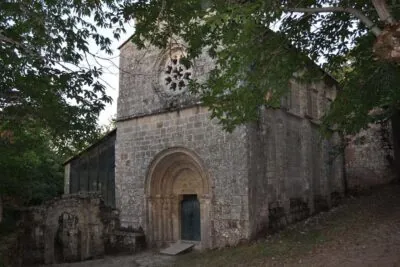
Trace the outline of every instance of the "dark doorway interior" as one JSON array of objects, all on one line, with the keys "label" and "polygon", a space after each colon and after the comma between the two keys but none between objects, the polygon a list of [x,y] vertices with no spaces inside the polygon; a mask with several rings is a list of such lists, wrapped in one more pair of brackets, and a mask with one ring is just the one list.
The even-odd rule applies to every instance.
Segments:
[{"label": "dark doorway interior", "polygon": [[200,205],[196,195],[183,195],[183,199],[181,203],[181,239],[184,240],[200,241]]}]

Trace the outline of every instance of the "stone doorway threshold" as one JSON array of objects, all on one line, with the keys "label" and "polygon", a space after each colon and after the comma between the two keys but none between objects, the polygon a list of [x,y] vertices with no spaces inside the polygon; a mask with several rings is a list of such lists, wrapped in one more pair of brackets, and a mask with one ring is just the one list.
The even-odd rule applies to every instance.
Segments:
[{"label": "stone doorway threshold", "polygon": [[186,252],[191,249],[200,242],[192,241],[187,241],[181,240],[164,249],[160,251],[161,254],[172,255],[177,255],[181,253]]}]

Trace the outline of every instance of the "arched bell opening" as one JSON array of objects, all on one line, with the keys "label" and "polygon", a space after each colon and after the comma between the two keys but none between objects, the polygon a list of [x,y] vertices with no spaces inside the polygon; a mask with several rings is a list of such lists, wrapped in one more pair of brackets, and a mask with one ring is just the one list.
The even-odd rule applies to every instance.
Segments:
[{"label": "arched bell opening", "polygon": [[183,148],[174,148],[165,151],[156,156],[149,170],[146,183],[146,204],[147,218],[146,233],[149,244],[157,246],[162,246],[182,240],[197,241],[202,248],[210,247],[210,189],[208,176],[199,157],[195,153]]}]

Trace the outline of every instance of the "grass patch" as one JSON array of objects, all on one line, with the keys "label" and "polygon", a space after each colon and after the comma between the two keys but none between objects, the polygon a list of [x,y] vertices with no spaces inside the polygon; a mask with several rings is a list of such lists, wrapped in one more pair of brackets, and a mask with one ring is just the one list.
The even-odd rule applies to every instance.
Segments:
[{"label": "grass patch", "polygon": [[246,245],[242,245],[237,247],[212,250],[205,252],[194,252],[187,254],[178,257],[174,266],[222,266],[240,266],[244,265],[256,266],[266,261],[272,261],[289,257],[293,258],[313,250],[317,246],[327,241],[328,239],[324,234],[322,230],[313,230],[306,233],[295,229],[286,229],[266,240],[263,240]]},{"label": "grass patch", "polygon": [[[378,213],[383,210],[382,207],[386,207],[385,202],[382,202],[378,195],[358,198],[350,198],[341,207],[332,209],[330,212],[321,213],[306,220],[290,226],[276,234],[269,236],[265,239],[248,244],[230,248],[217,249],[203,252],[192,252],[184,255],[178,256],[173,266],[183,267],[186,266],[208,266],[212,267],[239,266],[281,266],[295,262],[299,262],[308,255],[318,254],[323,249],[327,250],[339,248],[343,247],[343,243],[357,242],[361,243],[364,238],[365,233],[369,233],[372,227],[371,220],[376,222],[385,217]],[[390,215],[392,212],[385,212]]]}]

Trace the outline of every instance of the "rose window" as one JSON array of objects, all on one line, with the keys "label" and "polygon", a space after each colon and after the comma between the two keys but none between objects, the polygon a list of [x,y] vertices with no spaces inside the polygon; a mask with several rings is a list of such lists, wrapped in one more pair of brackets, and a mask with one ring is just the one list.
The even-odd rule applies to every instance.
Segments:
[{"label": "rose window", "polygon": [[182,56],[178,55],[173,55],[166,63],[165,68],[161,76],[161,83],[163,84],[166,91],[171,94],[178,94],[182,93],[187,90],[190,79],[192,74],[192,70],[188,64],[184,64]]}]

